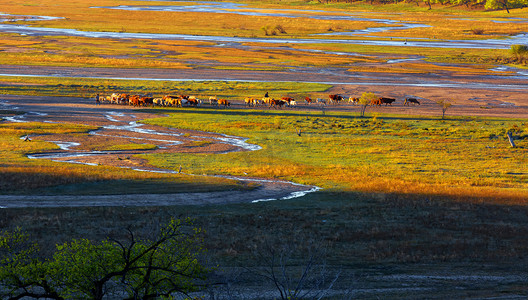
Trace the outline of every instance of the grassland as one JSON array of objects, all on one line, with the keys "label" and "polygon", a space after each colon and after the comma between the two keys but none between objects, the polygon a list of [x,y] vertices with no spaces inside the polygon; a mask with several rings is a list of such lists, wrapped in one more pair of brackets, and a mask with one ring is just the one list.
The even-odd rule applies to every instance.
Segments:
[{"label": "grassland", "polygon": [[[163,193],[222,191],[233,189],[243,189],[255,187],[220,178],[189,178],[185,176],[138,172],[128,169],[106,166],[90,166],[60,163],[46,160],[35,160],[27,158],[26,154],[54,151],[58,150],[58,145],[35,138],[29,143],[20,138],[28,135],[33,137],[44,134],[73,134],[82,135],[96,128],[89,126],[66,124],[24,123],[1,123],[0,128],[2,135],[0,142],[0,163],[2,167],[0,183],[0,189],[3,194],[99,194],[148,193],[154,190]],[[148,147],[148,145],[126,145],[110,146],[100,145],[101,149],[110,150],[138,149]],[[6,115],[11,113],[5,111]]]},{"label": "grassland", "polygon": [[[0,43],[4,50],[0,55],[0,63],[9,64],[131,68],[171,68],[176,69],[202,67],[241,69],[281,69],[291,67],[346,67],[350,65],[385,61],[378,53],[396,56],[415,54],[417,49],[402,47],[375,47],[332,45],[308,45],[313,51],[334,48],[351,53],[360,53],[364,56],[353,57],[323,53],[293,52],[287,49],[274,50],[268,49],[273,44],[261,43],[247,43],[240,46],[216,47],[217,43],[163,40],[91,38],[60,36],[26,36],[4,33],[0,35]],[[385,27],[394,25],[380,24],[372,21],[314,20],[310,18],[289,18],[277,16],[252,16],[232,14],[226,19],[224,14],[189,12],[123,11],[101,8],[116,5],[111,1],[89,1],[60,2],[44,0],[29,5],[4,3],[8,14],[55,16],[60,19],[41,21],[16,21],[16,23],[55,28],[68,28],[83,31],[202,35],[257,38],[267,37],[265,28],[280,25],[286,33],[279,33],[273,38],[313,38],[312,34],[361,30],[371,27]],[[439,41],[443,40],[504,38],[524,31],[523,23],[495,21],[507,18],[523,17],[522,10],[512,10],[511,14],[500,12],[461,11],[456,9],[442,8],[430,10],[423,7],[417,8],[411,4],[403,4],[374,7],[362,4],[339,5],[326,5],[302,2],[282,3],[251,2],[250,7],[272,13],[284,8],[295,9],[317,9],[332,10],[335,15],[355,13],[363,17],[367,11],[378,11],[376,17],[427,25],[422,27],[346,37],[339,37],[347,39],[406,39],[411,38]],[[494,51],[473,49],[465,51],[422,48],[418,51],[430,61],[440,62],[484,64],[488,66],[502,62],[523,65],[524,60],[516,60],[505,50]],[[156,5],[151,2],[134,1],[133,5]]]},{"label": "grassland", "polygon": [[[335,190],[446,196],[457,198],[473,197],[501,201],[522,201],[526,192],[527,171],[525,161],[526,120],[465,117],[451,117],[447,119],[431,116],[406,116],[375,113],[366,118],[359,117],[359,112],[333,111],[324,112],[320,110],[302,111],[200,109],[173,110],[160,108],[146,110],[171,116],[142,121],[147,124],[249,137],[251,143],[261,145],[264,149],[255,153],[247,152],[218,155],[178,153],[149,155],[142,157],[157,167],[175,170],[183,164],[195,174],[249,174],[253,176],[285,179]],[[61,95],[76,97],[106,92],[111,87],[118,85],[124,90],[134,93],[154,92],[159,94],[184,91],[200,96],[213,95],[240,100],[245,95],[260,95],[266,92],[299,95],[325,91],[326,85],[281,83],[260,84],[232,82],[150,82],[85,80],[82,86],[73,78],[71,83],[63,79],[59,85],[52,79],[34,78],[32,84],[21,89],[19,85],[5,86],[6,92],[16,94],[15,89],[26,94],[54,95],[60,90]],[[15,153],[19,159],[26,153],[43,152],[46,148],[30,149],[37,144],[27,144],[18,138],[26,134],[59,133],[69,134],[76,130],[80,135],[94,128],[75,125],[69,127],[35,124],[22,124],[2,125],[11,138],[5,142],[6,161],[12,160]],[[91,150],[108,150],[155,149],[155,145],[122,144],[107,145],[98,141]],[[510,148],[505,132],[512,132],[517,138],[518,148]],[[10,146],[14,141],[25,148],[16,153]],[[120,170],[113,179],[121,176]]]},{"label": "grassland", "polygon": [[[172,217],[192,217],[205,232],[205,245],[221,271],[261,262],[254,257],[268,245],[294,245],[297,251],[294,266],[299,266],[315,243],[325,248],[330,269],[343,271],[340,286],[381,291],[363,298],[419,299],[428,298],[494,297],[526,294],[526,279],[511,282],[473,281],[462,287],[461,279],[427,282],[423,286],[391,279],[375,281],[378,275],[460,275],[489,274],[526,276],[526,242],[528,162],[526,157],[528,122],[524,119],[504,118],[414,116],[367,112],[365,119],[353,112],[312,109],[303,111],[285,110],[198,109],[148,108],[148,112],[169,116],[147,120],[143,123],[243,136],[264,148],[259,151],[222,154],[144,154],[141,158],[160,168],[177,169],[181,164],[192,174],[231,174],[283,179],[320,186],[325,190],[295,200],[218,206],[144,207],[105,207],[1,210],[0,229],[9,231],[20,225],[44,246],[45,256],[58,244],[73,238],[101,239],[123,233],[125,228],[149,230]],[[313,43],[269,50],[270,44],[246,43],[234,48],[218,47],[216,43],[152,40],[120,40],[55,36],[25,36],[4,33],[0,35],[0,63],[22,65],[127,68],[141,76],[143,68],[172,69],[176,75],[178,70],[208,68],[227,70],[282,70],[292,67],[337,67],[354,72],[373,72],[425,74],[432,69],[460,75],[487,75],[492,66],[510,56],[507,50],[467,50],[424,48],[418,53],[430,62],[406,62],[387,66],[385,60],[418,55],[415,48]],[[81,166],[27,158],[25,154],[58,150],[57,145],[34,138],[30,144],[19,139],[27,134],[75,134],[81,137],[95,126],[68,124],[2,122],[0,126],[0,189],[3,194],[113,194],[128,193],[218,191],[255,187],[227,180],[145,173],[109,166]],[[302,17],[294,22],[286,18],[237,16],[222,19],[213,14],[150,12],[123,12],[88,8],[92,6],[114,6],[116,1],[63,1],[37,0],[30,3],[0,0],[5,13],[65,17],[59,20],[16,23],[96,31],[171,33],[257,37],[267,37],[261,27],[282,25],[287,33],[276,38],[307,38],[309,34],[356,30],[379,24],[368,22],[321,22]],[[189,82],[1,76],[0,94],[84,97],[115,92],[167,94],[182,92],[204,97],[212,95],[237,100],[266,93],[295,96],[326,93],[330,85],[301,83]],[[526,29],[520,23],[493,23],[506,17],[525,17],[524,10],[512,10],[510,16],[503,12],[461,11],[457,8],[427,8],[401,4],[374,7],[365,3],[325,5],[313,2],[258,2],[249,2],[253,6],[270,9],[293,8],[328,9],[361,13],[371,11],[402,21],[427,24],[432,27],[382,33],[382,38],[481,39],[516,34]],[[154,145],[100,143],[97,150],[154,149]],[[336,51],[362,55],[355,57],[313,52],[298,54],[305,47],[311,50]],[[512,131],[518,147],[510,147],[505,134]],[[22,113],[14,110],[0,110],[0,116]],[[151,5],[155,3],[134,1],[133,5]],[[477,23],[483,34],[472,33]],[[461,66],[429,63],[465,63]],[[207,142],[194,142],[197,148]]]},{"label": "grassland", "polygon": [[[366,292],[361,298],[421,299],[433,296],[439,298],[461,298],[468,294],[483,297],[491,295],[524,295],[526,291],[524,281],[466,280],[462,278],[480,275],[502,277],[523,275],[526,269],[522,262],[528,247],[525,240],[527,207],[449,201],[439,198],[404,199],[395,195],[384,199],[367,194],[340,192],[336,193],[322,192],[298,200],[242,205],[191,207],[103,208],[97,207],[81,209],[62,208],[46,209],[20,209],[4,210],[0,217],[0,226],[5,229],[21,226],[31,233],[32,239],[45,241],[42,245],[47,254],[53,250],[53,245],[70,239],[91,237],[97,239],[124,234],[124,228],[140,231],[149,229],[167,221],[171,217],[193,217],[196,225],[204,229],[205,245],[219,273],[227,272],[234,291],[263,287],[267,284],[260,277],[253,282],[247,278],[247,267],[263,263],[255,257],[263,257],[267,245],[295,247],[295,255],[288,268],[302,265],[314,244],[326,250],[325,255],[320,262],[325,262],[328,270],[341,273],[335,287]],[[431,280],[401,282],[392,276],[433,276]],[[434,276],[446,276],[445,280],[435,280]],[[427,285],[426,291],[418,288]]]},{"label": "grassland", "polygon": [[[517,132],[521,146],[524,142],[526,127],[525,120],[509,120],[478,118],[451,118],[447,120],[431,117],[411,117],[388,115],[379,115],[373,118],[359,118],[357,114],[307,112],[233,111],[207,111],[178,113],[166,118],[159,118],[143,121],[150,124],[203,130],[250,137],[250,142],[261,145],[264,149],[258,153],[234,153],[222,155],[156,155],[148,158],[153,164],[163,168],[174,169],[183,163],[192,164],[195,173],[249,174],[254,176],[280,178],[313,185],[318,185],[331,190],[355,191],[435,196],[445,196],[500,201],[514,200],[510,203],[524,204],[528,171],[525,162],[525,148],[511,148],[505,137],[507,131]],[[296,134],[301,129],[302,137]]]}]

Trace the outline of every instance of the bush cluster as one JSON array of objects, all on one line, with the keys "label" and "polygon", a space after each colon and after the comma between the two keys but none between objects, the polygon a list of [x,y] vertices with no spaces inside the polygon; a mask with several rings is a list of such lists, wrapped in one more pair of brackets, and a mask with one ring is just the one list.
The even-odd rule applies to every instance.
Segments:
[{"label": "bush cluster", "polygon": [[[409,1],[403,0],[367,0],[371,4],[391,4],[411,2],[415,3],[418,5],[423,4],[428,5],[430,9],[432,4],[437,4],[449,6],[456,5],[454,6],[459,6],[463,5],[467,7],[482,7],[488,10],[507,10],[509,13],[509,9],[528,7],[528,0],[413,0]],[[321,3],[348,3],[359,2],[353,0],[317,0]]]},{"label": "bush cluster", "polygon": [[525,65],[528,64],[528,46],[526,45],[512,45],[510,51],[512,55],[511,57],[514,63],[523,64]]}]

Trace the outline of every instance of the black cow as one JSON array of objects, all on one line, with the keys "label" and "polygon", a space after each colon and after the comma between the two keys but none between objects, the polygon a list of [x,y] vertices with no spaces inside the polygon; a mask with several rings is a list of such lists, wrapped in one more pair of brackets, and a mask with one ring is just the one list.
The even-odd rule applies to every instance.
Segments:
[{"label": "black cow", "polygon": [[414,106],[416,104],[420,105],[420,102],[415,98],[406,98],[404,102],[404,105],[409,105],[411,102]]},{"label": "black cow", "polygon": [[379,100],[380,105],[383,104],[388,105],[392,105],[392,103],[396,100],[393,98],[388,98],[383,97],[379,98]]}]

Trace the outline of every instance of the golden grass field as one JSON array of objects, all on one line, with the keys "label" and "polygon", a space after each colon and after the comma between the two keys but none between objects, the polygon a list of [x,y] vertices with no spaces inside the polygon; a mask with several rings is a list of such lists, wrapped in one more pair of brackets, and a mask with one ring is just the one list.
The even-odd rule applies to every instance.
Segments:
[{"label": "golden grass field", "polygon": [[[526,22],[494,22],[525,17],[526,10],[496,11],[467,10],[462,7],[418,6],[411,4],[373,6],[366,3],[338,4],[290,1],[250,2],[237,10],[270,14],[248,15],[205,12],[125,11],[103,7],[122,5],[168,5],[163,1],[54,0],[16,1],[0,0],[3,13],[11,15],[7,24],[118,33],[174,34],[249,38],[241,42],[166,39],[94,37],[0,32],[0,117],[34,116],[36,121],[22,123],[0,120],[0,196],[91,195],[243,191],[258,189],[258,185],[208,175],[233,175],[291,181],[321,187],[321,191],[296,199],[266,202],[195,206],[141,207],[30,208],[0,209],[0,229],[9,231],[19,226],[44,245],[44,255],[49,255],[56,245],[76,237],[102,239],[125,228],[149,228],[172,217],[192,217],[204,231],[204,242],[220,275],[261,262],[253,256],[268,245],[290,245],[297,250],[292,266],[299,267],[314,245],[327,249],[325,259],[331,270],[343,272],[337,287],[352,299],[441,299],[526,296],[526,233],[528,189],[526,76],[517,73],[526,68],[526,59],[505,49],[406,47],[404,41],[431,41],[503,39],[526,31]],[[140,116],[142,125],[183,130],[185,143],[163,152],[155,142],[142,142],[136,139],[95,137],[89,133],[108,124],[95,117],[114,110]],[[132,107],[127,105],[93,104],[94,94],[108,95],[114,92],[160,96],[168,94],[189,94],[205,100],[212,95],[232,101],[231,108],[217,108],[206,103],[201,107]],[[128,157],[86,158],[95,166],[27,158],[28,154],[58,151],[54,139],[81,143],[80,151],[121,151],[132,154]],[[360,117],[360,106],[347,103],[325,106],[304,104],[303,97],[326,98],[332,93],[359,97],[365,92],[398,98],[394,106],[368,106],[365,117]],[[381,46],[345,43],[323,43],[313,34],[346,32],[374,27],[400,26],[402,22],[429,26],[337,37],[344,40],[398,41],[400,45]],[[236,148],[218,144],[212,140],[190,140],[195,131],[244,137],[263,150],[221,153]],[[260,98],[267,92],[274,97],[293,96],[299,103],[295,109],[245,108],[244,97]],[[322,13],[312,11],[297,19],[276,15],[291,10],[325,10],[336,17],[350,14],[394,20],[395,24],[382,24],[369,20],[315,20],[309,17]],[[176,171],[183,165],[186,173],[206,176],[141,172],[121,167],[127,164]],[[240,287],[258,288],[259,280],[249,276],[238,281]],[[267,39],[310,39],[309,43],[277,44]],[[17,20],[15,15],[60,17],[54,20]],[[412,96],[420,98],[421,106],[404,107],[402,99]],[[442,119],[439,100],[452,104]],[[511,147],[505,133],[512,132],[517,146]],[[279,24],[285,32],[270,33]],[[23,140],[25,135],[31,136],[31,143]],[[36,110],[50,115],[30,114]]]},{"label": "golden grass field", "polygon": [[[213,43],[206,42],[150,40],[146,39],[116,40],[96,38],[39,36],[23,36],[3,32],[0,39],[3,50],[0,61],[5,64],[24,64],[121,67],[156,68],[181,68],[192,67],[192,62],[215,60],[220,65],[236,63],[237,67],[266,68],[287,64],[295,66],[341,66],[357,62],[379,61],[379,58],[370,56],[375,53],[401,54],[406,55],[415,50],[403,47],[375,47],[327,45],[310,45],[311,49],[320,50],[331,47],[340,47],[340,51],[365,53],[364,57],[353,59],[335,55],[311,53],[292,53],[288,50],[258,51],[237,48],[211,47]],[[39,27],[68,28],[84,31],[204,35],[218,35],[234,37],[266,37],[263,27],[280,25],[286,30],[285,34],[279,33],[276,38],[312,38],[310,34],[359,30],[369,27],[380,27],[376,22],[323,20],[314,21],[309,18],[296,18],[252,16],[231,14],[225,19],[224,14],[187,12],[126,11],[99,8],[116,4],[112,1],[76,1],[72,2],[36,1],[30,4],[2,3],[6,14],[60,17],[56,20],[26,21],[14,21]],[[387,39],[392,38],[404,40],[410,36],[416,38],[434,40],[499,38],[520,33],[524,30],[524,24],[512,22],[500,23],[492,22],[505,17],[514,18],[523,16],[522,10],[513,10],[511,14],[500,12],[459,11],[455,9],[417,10],[409,6],[399,6],[385,7],[396,12],[378,12],[376,18],[391,18],[404,22],[424,24],[428,27],[381,32],[374,35]],[[493,63],[498,57],[509,56],[507,51],[466,50],[462,51],[444,51],[432,48],[423,48],[418,52],[430,59],[455,62],[474,57],[491,57],[488,63]],[[363,16],[367,8],[359,7],[330,7],[336,14],[353,12]],[[272,13],[277,4],[252,2],[249,7],[260,7]],[[292,9],[314,9],[313,4],[295,5]],[[132,5],[152,5],[152,2],[133,1]],[[476,28],[483,30],[485,34],[477,35],[470,31]],[[349,38],[351,39],[369,39],[369,34]]]}]

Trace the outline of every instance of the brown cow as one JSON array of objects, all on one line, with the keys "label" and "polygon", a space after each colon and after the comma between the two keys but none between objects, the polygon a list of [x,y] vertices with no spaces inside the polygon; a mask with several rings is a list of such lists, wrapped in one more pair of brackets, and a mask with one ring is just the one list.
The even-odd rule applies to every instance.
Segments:
[{"label": "brown cow", "polygon": [[287,103],[285,101],[272,99],[270,102],[269,107],[270,109],[273,106],[275,109],[278,105],[279,108],[282,108],[283,105]]},{"label": "brown cow", "polygon": [[305,101],[307,104],[311,104],[313,102],[311,98],[309,97],[305,97]]},{"label": "brown cow", "polygon": [[294,98],[290,97],[282,97],[281,99],[287,103],[288,103],[288,106],[293,100],[294,102]]},{"label": "brown cow", "polygon": [[133,95],[128,98],[129,102],[129,105],[138,106],[140,105],[140,96],[138,95]]},{"label": "brown cow", "polygon": [[381,101],[380,99],[382,98],[377,98],[379,99],[372,99],[370,103],[371,106],[377,105],[375,106],[381,106]]},{"label": "brown cow", "polygon": [[417,104],[420,105],[420,102],[415,98],[406,98],[404,102],[404,105],[409,105],[409,103],[412,103],[413,105]]},{"label": "brown cow", "polygon": [[187,98],[188,104],[188,105],[197,107],[199,103],[198,99],[194,96],[190,96]]},{"label": "brown cow", "polygon": [[151,97],[140,97],[139,101],[139,105],[147,106],[149,105],[153,105],[153,99],[155,98]]},{"label": "brown cow", "polygon": [[228,106],[230,106],[230,102],[228,100],[224,99],[218,99],[218,105],[223,105],[225,109]]},{"label": "brown cow", "polygon": [[350,96],[348,102],[349,100],[349,103],[357,104],[359,102],[359,98]]},{"label": "brown cow", "polygon": [[331,94],[333,95],[329,95],[330,101],[330,103],[334,103],[338,104],[342,99],[343,101],[343,97],[339,95],[335,94]]},{"label": "brown cow", "polygon": [[170,98],[178,98],[181,96],[175,95],[165,95],[164,94],[163,99]]},{"label": "brown cow", "polygon": [[129,104],[129,100],[130,96],[129,94],[125,94],[123,93],[122,95],[121,93],[117,99],[117,103],[120,104]]}]

